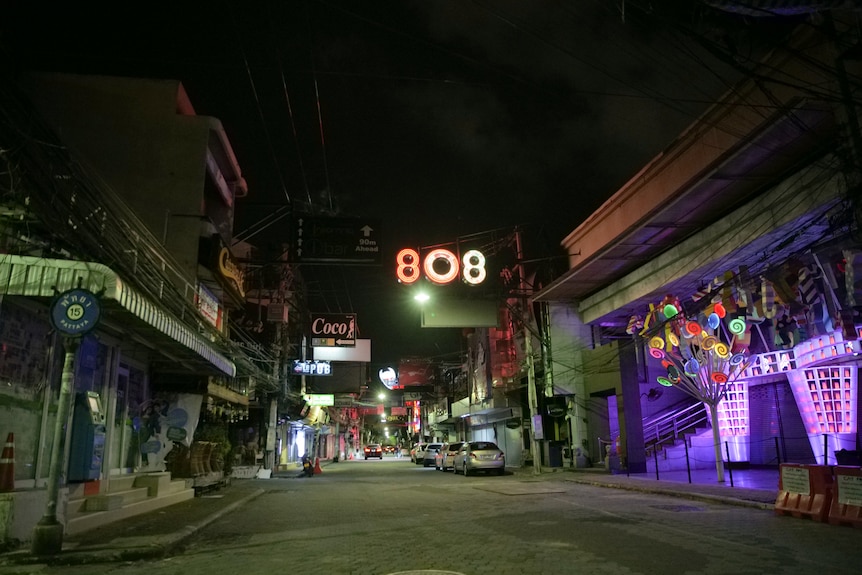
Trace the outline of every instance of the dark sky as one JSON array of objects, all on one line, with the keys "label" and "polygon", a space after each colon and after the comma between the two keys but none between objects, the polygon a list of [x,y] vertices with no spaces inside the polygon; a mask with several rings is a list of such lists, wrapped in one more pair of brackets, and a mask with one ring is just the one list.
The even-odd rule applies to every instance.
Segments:
[{"label": "dark sky", "polygon": [[[739,60],[748,55],[743,25],[722,15],[693,1],[627,2],[624,16],[617,1],[483,0],[266,1],[248,2],[217,0],[211,2],[67,3],[13,2],[0,27],[5,52],[19,68],[181,79],[198,113],[221,119],[251,189],[237,210],[236,232],[257,231],[263,218],[281,208],[381,220],[384,254],[382,267],[315,266],[304,270],[321,312],[358,312],[361,336],[371,338],[376,361],[394,361],[408,355],[435,356],[457,350],[457,330],[420,330],[417,313],[394,278],[394,254],[400,247],[437,245],[488,231],[524,228],[525,256],[565,269],[558,242],[668,144],[727,88],[734,74],[684,32],[724,50],[732,36]],[[256,234],[251,241],[269,245],[287,241],[288,217]]]}]

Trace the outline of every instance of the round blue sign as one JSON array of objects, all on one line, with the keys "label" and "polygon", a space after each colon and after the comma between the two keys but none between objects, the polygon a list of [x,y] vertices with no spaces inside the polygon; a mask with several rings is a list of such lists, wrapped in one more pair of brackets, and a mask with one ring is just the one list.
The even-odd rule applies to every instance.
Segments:
[{"label": "round blue sign", "polygon": [[64,335],[71,336],[78,336],[83,335],[95,328],[99,321],[101,313],[100,303],[96,295],[86,289],[71,289],[60,294],[53,303],[51,309],[51,321],[55,328]]}]

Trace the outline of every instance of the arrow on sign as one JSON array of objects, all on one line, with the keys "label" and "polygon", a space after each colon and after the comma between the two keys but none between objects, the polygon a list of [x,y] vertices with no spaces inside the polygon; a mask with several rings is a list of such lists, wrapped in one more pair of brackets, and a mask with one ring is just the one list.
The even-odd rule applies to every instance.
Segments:
[{"label": "arrow on sign", "polygon": [[336,345],[355,345],[355,340],[353,339],[337,339],[336,341]]},{"label": "arrow on sign", "polygon": [[369,237],[371,233],[374,229],[367,225],[359,229],[363,232],[364,237]]}]

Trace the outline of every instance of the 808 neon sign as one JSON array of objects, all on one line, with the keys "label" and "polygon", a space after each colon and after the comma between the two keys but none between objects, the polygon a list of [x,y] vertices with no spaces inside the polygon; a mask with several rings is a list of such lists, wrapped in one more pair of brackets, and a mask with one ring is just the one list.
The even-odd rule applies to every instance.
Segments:
[{"label": "808 neon sign", "polygon": [[396,274],[400,283],[411,284],[417,281],[423,273],[428,280],[438,285],[447,285],[459,277],[466,283],[470,285],[477,285],[482,283],[487,275],[484,256],[479,250],[470,250],[464,253],[460,260],[452,251],[441,248],[436,248],[428,252],[422,262],[417,250],[406,248],[398,252],[396,259],[397,267]]}]

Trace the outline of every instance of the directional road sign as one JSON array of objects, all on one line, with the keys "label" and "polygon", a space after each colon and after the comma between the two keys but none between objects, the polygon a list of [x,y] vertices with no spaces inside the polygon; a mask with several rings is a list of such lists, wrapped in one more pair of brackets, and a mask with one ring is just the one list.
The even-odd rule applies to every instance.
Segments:
[{"label": "directional road sign", "polygon": [[294,261],[300,263],[340,263],[381,265],[381,254],[379,225],[377,221],[354,218],[342,218],[300,215],[295,218],[292,253]]}]

